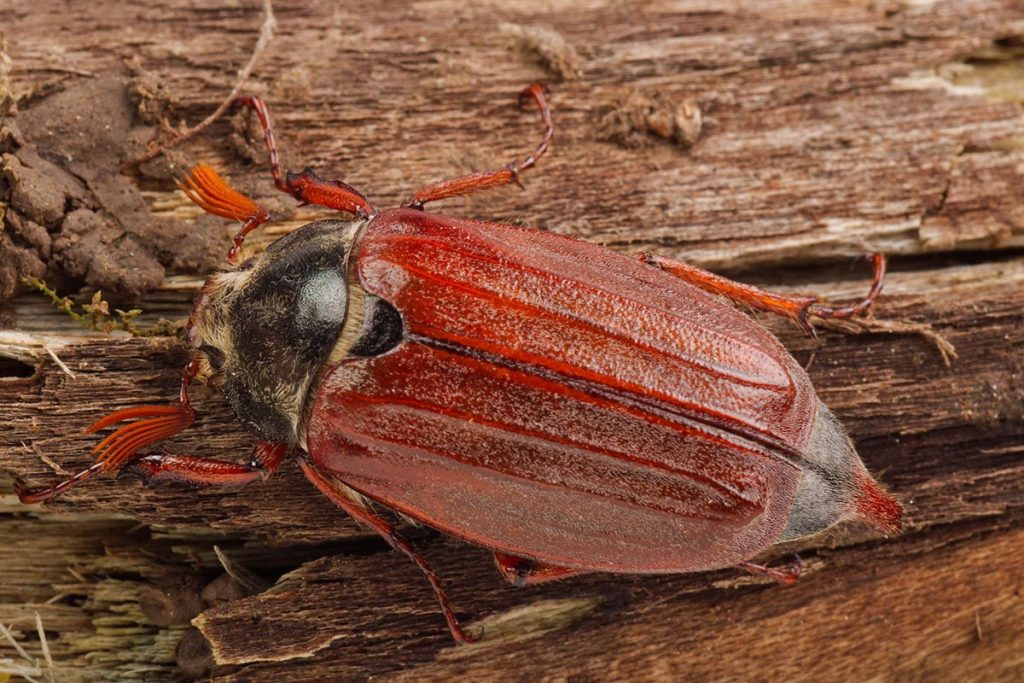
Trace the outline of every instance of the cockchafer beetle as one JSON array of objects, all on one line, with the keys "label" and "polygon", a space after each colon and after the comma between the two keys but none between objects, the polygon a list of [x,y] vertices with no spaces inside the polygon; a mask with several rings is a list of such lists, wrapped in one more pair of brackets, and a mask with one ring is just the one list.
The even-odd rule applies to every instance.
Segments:
[{"label": "cockchafer beetle", "polygon": [[[180,186],[205,211],[244,223],[228,255],[229,268],[210,277],[194,304],[185,337],[193,355],[184,372],[179,405],[134,407],[115,412],[90,426],[93,432],[127,421],[95,447],[96,464],[49,490],[18,490],[22,502],[43,502],[99,471],[131,471],[148,482],[178,481],[207,486],[247,484],[276,469],[290,452],[315,488],[417,563],[430,581],[455,640],[473,640],[460,626],[432,569],[379,511],[387,509],[494,552],[502,576],[521,585],[590,572],[677,573],[741,566],[786,581],[791,575],[747,562],[774,543],[816,534],[843,520],[859,519],[888,534],[900,530],[902,507],[871,478],[839,422],[817,397],[805,371],[767,330],[716,295],[807,323],[808,316],[843,318],[863,313],[882,289],[886,259],[874,253],[874,283],[868,296],[855,305],[833,309],[809,297],[779,296],[650,253],[635,258],[580,240],[532,229],[425,213],[424,204],[514,182],[545,153],[554,132],[543,88],[535,83],[520,94],[540,109],[545,134],[536,150],[520,163],[427,185],[400,208],[378,211],[365,196],[345,183],[281,171],[268,110],[260,98],[245,95],[236,102],[254,111],[262,125],[276,187],[302,202],[353,214],[354,220],[317,220],[276,241],[262,255],[241,258],[244,236],[270,218],[266,209],[236,191],[208,166],[197,166]],[[194,379],[219,387],[257,443],[249,465],[189,456],[140,453],[143,449],[188,427],[194,418],[187,390]]]}]

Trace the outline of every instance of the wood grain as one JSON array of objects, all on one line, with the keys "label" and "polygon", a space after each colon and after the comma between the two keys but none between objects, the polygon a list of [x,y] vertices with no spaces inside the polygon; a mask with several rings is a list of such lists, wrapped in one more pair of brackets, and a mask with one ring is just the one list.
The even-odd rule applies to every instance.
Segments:
[{"label": "wood grain", "polygon": [[[212,583],[195,624],[211,643],[215,680],[497,679],[554,680],[1015,680],[1022,677],[1024,506],[1024,231],[1023,7],[1012,1],[759,2],[550,0],[466,5],[449,0],[336,6],[325,1],[275,4],[278,28],[251,86],[270,101],[287,163],[343,178],[387,207],[429,180],[512,160],[538,135],[534,114],[516,109],[514,94],[532,79],[551,81],[556,145],[520,190],[498,191],[437,206],[443,212],[529,224],[627,249],[652,249],[777,289],[851,299],[864,290],[866,271],[847,265],[866,248],[892,253],[894,271],[874,312],[880,320],[930,324],[956,346],[959,357],[948,369],[933,344],[919,335],[822,333],[815,341],[780,320],[763,319],[809,369],[822,398],[849,428],[867,464],[908,506],[906,535],[890,541],[854,527],[771,553],[772,562],[799,550],[808,571],[796,588],[781,589],[733,572],[671,577],[587,577],[523,591],[502,585],[486,553],[425,532],[412,531],[437,566],[463,619],[489,634],[479,646],[455,648],[420,573],[323,501],[293,468],[237,492],[148,489],[100,477],[43,509],[26,509],[0,494],[0,536],[8,542],[0,571],[0,619],[37,655],[32,612],[39,611],[63,680],[172,681],[209,665],[203,649],[174,652],[180,642],[198,639],[186,620],[157,627],[138,599],[154,589],[178,596]],[[175,341],[84,336],[35,297],[21,296],[1,315],[0,468],[37,485],[87,464],[94,439],[81,432],[92,420],[115,407],[173,399],[184,355]],[[118,70],[134,58],[181,99],[174,114],[194,123],[215,107],[248,57],[260,23],[259,2],[65,3],[0,3],[15,94],[42,92],[63,80]],[[689,149],[642,130],[640,147],[610,143],[602,121],[633,92],[701,108],[701,136]],[[250,443],[219,398],[196,391],[201,423],[166,447],[174,452],[245,459]],[[237,158],[224,121],[189,148],[261,197],[272,192],[266,172]],[[142,303],[151,316],[181,317],[199,281],[174,276]],[[147,180],[144,189],[154,213],[196,216],[166,182]],[[255,595],[232,582],[213,551],[213,545],[273,586]],[[531,26],[555,33],[574,51],[568,63],[538,49]],[[317,214],[304,209],[259,237],[262,244]],[[50,347],[75,375],[67,376],[43,348]],[[17,656],[0,641],[0,657]]]}]

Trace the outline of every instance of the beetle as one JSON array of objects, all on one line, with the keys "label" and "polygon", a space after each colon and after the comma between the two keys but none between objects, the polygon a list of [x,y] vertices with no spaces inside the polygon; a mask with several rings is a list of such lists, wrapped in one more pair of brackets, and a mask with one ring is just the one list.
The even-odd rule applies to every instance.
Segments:
[{"label": "beetle", "polygon": [[[290,452],[314,487],[417,564],[431,583],[455,641],[475,639],[460,626],[434,571],[382,512],[389,511],[493,551],[502,577],[521,586],[590,572],[678,573],[738,566],[787,582],[795,576],[748,562],[775,543],[817,534],[843,520],[858,519],[886,533],[899,532],[903,508],[869,475],[840,423],[817,397],[805,371],[771,333],[720,296],[793,319],[810,330],[810,318],[840,318],[863,314],[882,290],[886,261],[873,253],[874,279],[869,295],[854,305],[835,308],[809,298],[769,293],[654,254],[633,257],[591,243],[539,230],[430,214],[424,204],[518,181],[548,149],[554,130],[543,87],[534,83],[519,95],[539,108],[545,133],[534,152],[515,164],[427,185],[399,208],[378,211],[361,192],[342,182],[320,178],[311,170],[282,173],[269,113],[262,99],[245,95],[236,100],[260,119],[276,187],[301,202],[352,214],[353,219],[314,221],[279,239],[260,255],[243,255],[244,237],[271,217],[265,209],[229,186],[211,167],[199,165],[178,184],[191,200],[211,214],[243,222],[229,252],[227,268],[208,279],[194,303],[184,339],[191,350],[177,405],[123,408],[93,423],[92,433],[123,423],[95,447],[95,464],[48,490],[17,490],[24,503],[44,502],[100,471],[131,471],[147,483],[176,481],[203,486],[243,485],[277,469]],[[257,444],[248,464],[169,454],[141,454],[147,447],[188,427],[194,419],[188,388],[194,380],[219,388]]]}]

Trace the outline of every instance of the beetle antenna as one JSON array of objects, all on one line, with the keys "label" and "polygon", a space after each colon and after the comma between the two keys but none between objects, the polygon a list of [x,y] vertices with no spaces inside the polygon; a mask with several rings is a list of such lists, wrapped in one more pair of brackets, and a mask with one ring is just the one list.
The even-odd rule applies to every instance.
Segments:
[{"label": "beetle antenna", "polygon": [[182,378],[178,405],[164,406],[137,406],[116,411],[96,421],[86,429],[86,433],[93,433],[125,420],[135,420],[118,428],[95,447],[91,454],[97,459],[92,465],[69,478],[51,487],[40,490],[31,490],[16,484],[15,491],[22,503],[32,504],[50,501],[61,493],[102,471],[116,471],[140,457],[137,453],[143,448],[181,432],[193,423],[195,414],[188,397],[188,389],[199,369],[199,361],[191,360],[186,366]]},{"label": "beetle antenna", "polygon": [[228,261],[232,264],[236,263],[246,236],[270,218],[268,211],[255,201],[231,187],[211,166],[200,164],[193,168],[177,185],[191,201],[210,214],[242,222],[243,226],[233,239],[233,244],[228,253]]}]

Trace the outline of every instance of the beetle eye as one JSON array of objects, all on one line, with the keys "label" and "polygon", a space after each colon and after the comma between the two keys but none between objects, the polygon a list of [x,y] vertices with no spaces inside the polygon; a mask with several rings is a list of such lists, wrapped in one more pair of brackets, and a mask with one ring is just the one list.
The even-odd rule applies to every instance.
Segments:
[{"label": "beetle eye", "polygon": [[219,349],[209,344],[203,343],[198,350],[206,355],[212,369],[219,372],[223,367],[226,360],[225,354]]}]

